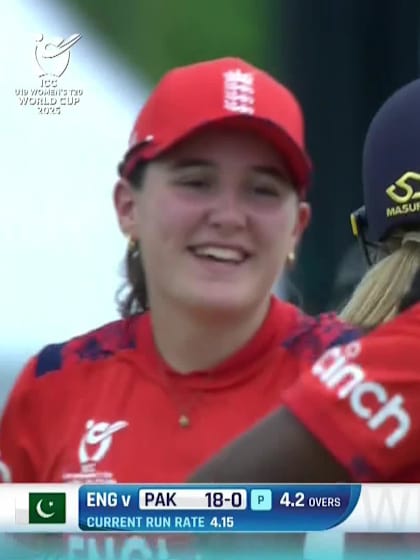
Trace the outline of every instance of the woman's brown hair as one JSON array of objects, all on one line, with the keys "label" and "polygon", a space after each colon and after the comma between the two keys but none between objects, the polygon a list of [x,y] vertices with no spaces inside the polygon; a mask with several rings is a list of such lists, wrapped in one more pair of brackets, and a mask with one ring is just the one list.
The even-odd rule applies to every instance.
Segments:
[{"label": "woman's brown hair", "polygon": [[[149,307],[146,278],[141,256],[140,246],[138,240],[130,240],[126,252],[124,260],[124,269],[125,283],[118,291],[117,296],[118,310],[122,317],[126,318],[136,314],[145,312]],[[131,185],[134,190],[140,190],[143,186],[146,164],[141,161],[132,172],[128,179]]]}]

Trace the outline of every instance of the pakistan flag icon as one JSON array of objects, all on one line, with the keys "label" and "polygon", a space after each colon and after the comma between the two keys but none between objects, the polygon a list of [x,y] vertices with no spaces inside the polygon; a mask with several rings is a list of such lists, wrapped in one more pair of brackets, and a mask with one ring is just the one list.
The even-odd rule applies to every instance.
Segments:
[{"label": "pakistan flag icon", "polygon": [[62,524],[66,523],[66,493],[29,493],[29,524]]}]

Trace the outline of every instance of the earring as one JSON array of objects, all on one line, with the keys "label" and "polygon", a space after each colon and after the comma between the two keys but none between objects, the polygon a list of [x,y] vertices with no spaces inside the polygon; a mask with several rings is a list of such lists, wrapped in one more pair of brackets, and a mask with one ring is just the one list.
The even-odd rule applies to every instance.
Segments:
[{"label": "earring", "polygon": [[128,251],[131,257],[133,258],[137,258],[139,254],[139,242],[136,240],[132,238],[130,238],[128,245]]},{"label": "earring", "polygon": [[287,264],[290,266],[294,264],[296,258],[295,255],[294,251],[291,251],[287,256]]}]

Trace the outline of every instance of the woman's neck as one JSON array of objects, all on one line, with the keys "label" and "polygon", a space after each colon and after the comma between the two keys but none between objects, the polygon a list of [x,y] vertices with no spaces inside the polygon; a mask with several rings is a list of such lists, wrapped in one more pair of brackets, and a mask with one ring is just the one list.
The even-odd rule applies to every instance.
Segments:
[{"label": "woman's neck", "polygon": [[263,323],[269,309],[270,301],[268,297],[257,309],[252,312],[213,317],[187,312],[182,313],[177,309],[168,309],[167,305],[160,307],[155,305],[151,316],[155,342],[159,352],[167,364],[174,370],[181,374],[185,374],[196,371],[202,371],[214,368],[243,347],[254,335]]}]

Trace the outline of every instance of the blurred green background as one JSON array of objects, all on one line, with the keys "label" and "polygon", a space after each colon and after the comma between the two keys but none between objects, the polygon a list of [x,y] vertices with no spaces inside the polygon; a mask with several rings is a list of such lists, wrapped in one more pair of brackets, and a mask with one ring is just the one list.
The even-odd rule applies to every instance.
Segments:
[{"label": "blurred green background", "polygon": [[264,65],[267,57],[266,49],[267,44],[263,31],[266,27],[269,16],[271,2],[254,0],[214,0],[207,2],[195,0],[126,0],[118,4],[112,0],[97,2],[81,0],[67,0],[74,6],[96,27],[136,71],[155,82],[165,72],[173,67],[198,61],[230,55],[238,55],[257,65]]},{"label": "blurred green background", "polygon": [[316,0],[214,0],[207,2],[196,0],[126,0],[118,4],[114,1],[59,0],[74,6],[141,77],[153,85],[163,73],[175,66],[228,55],[237,55],[271,72],[294,91],[303,105],[307,123],[307,144],[315,166],[313,186],[310,196],[314,214],[311,226],[303,241],[297,265],[292,275],[292,287],[289,297],[303,306],[306,311],[314,313],[337,307],[349,294],[363,271],[363,265],[353,241],[349,225],[349,213],[362,204],[361,161],[363,138],[370,120],[383,101],[396,89],[418,75],[419,0]]}]

